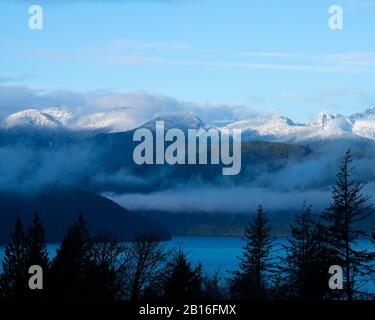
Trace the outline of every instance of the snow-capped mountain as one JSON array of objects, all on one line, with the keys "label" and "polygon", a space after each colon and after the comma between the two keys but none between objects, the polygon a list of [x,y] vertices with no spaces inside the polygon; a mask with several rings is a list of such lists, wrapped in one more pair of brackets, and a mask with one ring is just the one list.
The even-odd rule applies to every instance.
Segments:
[{"label": "snow-capped mountain", "polygon": [[204,129],[209,129],[211,126],[206,125],[202,120],[192,113],[171,113],[161,116],[159,116],[151,120],[140,126],[141,128],[145,128],[154,131],[156,128],[156,122],[163,121],[164,123],[165,130],[173,129],[174,128],[184,130],[193,129],[197,130]]},{"label": "snow-capped mountain", "polygon": [[363,111],[365,112],[360,113],[356,113],[351,116],[350,119],[353,121],[367,119],[371,118],[369,119],[375,119],[375,106],[373,106]]},{"label": "snow-capped mountain", "polygon": [[[241,129],[243,141],[258,140],[293,143],[310,144],[338,140],[375,141],[375,106],[362,112],[347,116],[322,112],[308,124],[299,123],[280,115],[262,116],[236,122],[227,125],[223,129]],[[81,115],[73,113],[61,108],[49,108],[44,110],[30,109],[12,114],[5,119],[1,127],[5,132],[11,130],[18,129],[41,132],[45,131],[62,132],[88,133],[93,134],[126,131],[130,128],[135,128],[132,120],[127,117],[126,111],[118,110]],[[188,113],[171,113],[159,116],[147,122],[139,127],[155,130],[156,121],[164,121],[166,130],[176,128],[186,131],[188,129],[209,129],[214,127],[205,123],[194,114]]]},{"label": "snow-capped mountain", "polygon": [[121,116],[105,113],[96,113],[92,114],[86,115],[76,118],[74,124],[71,125],[71,128],[78,130],[92,131],[93,132],[103,133],[115,131],[120,131],[121,125],[118,124],[121,122]]},{"label": "snow-capped mountain", "polygon": [[236,122],[224,127],[230,129],[237,128],[242,130],[242,138],[245,140],[264,140],[284,142],[297,142],[304,143],[334,140],[339,139],[368,139],[375,140],[375,108],[371,108],[362,113],[358,113],[348,117],[338,114],[332,114],[328,112],[322,112],[308,124],[303,124],[297,123],[287,118],[280,116],[275,116],[259,117],[249,120]]},{"label": "snow-capped mountain", "polygon": [[305,126],[301,124],[293,122],[292,120],[282,116],[278,115],[274,115],[270,116],[266,116],[258,117],[248,120],[241,121],[230,124],[223,128],[228,129],[238,129],[242,130],[242,139],[249,140],[256,139],[261,137],[265,140],[271,140],[279,138],[286,139],[291,137],[301,131]]},{"label": "snow-capped mountain", "polygon": [[52,129],[61,128],[63,125],[58,119],[54,117],[52,112],[50,113],[41,111],[34,109],[28,109],[11,115],[6,118],[3,123],[3,129],[28,129],[35,128],[42,129],[40,128],[48,129]]},{"label": "snow-capped mountain", "polygon": [[[95,133],[105,133],[126,131],[133,127],[133,123],[128,118],[126,112],[119,110],[113,110],[106,112],[98,112],[90,114],[78,115],[61,108],[50,108],[42,110],[29,109],[12,114],[5,119],[1,127],[6,130],[17,130],[21,129],[42,131],[47,130],[54,131],[63,129],[67,131],[89,131]],[[155,130],[156,121],[164,121],[166,131],[167,129],[178,128],[182,130],[193,129],[204,129],[209,127],[205,123],[192,113],[170,113],[154,118],[139,127]]]},{"label": "snow-capped mountain", "polygon": [[6,131],[17,131],[22,130],[22,132],[28,131],[29,132],[42,132],[49,131],[54,132],[65,131],[78,131],[109,132],[111,128],[107,115],[105,119],[100,119],[100,114],[94,114],[89,116],[81,117],[75,115],[66,109],[53,107],[41,110],[31,109],[24,110],[13,114],[4,119],[1,128]]},{"label": "snow-capped mountain", "polygon": [[54,108],[49,108],[42,110],[43,114],[51,116],[51,117],[57,121],[58,121],[63,125],[68,125],[69,123],[69,121],[71,121],[73,117],[73,113],[65,109],[52,107]]}]

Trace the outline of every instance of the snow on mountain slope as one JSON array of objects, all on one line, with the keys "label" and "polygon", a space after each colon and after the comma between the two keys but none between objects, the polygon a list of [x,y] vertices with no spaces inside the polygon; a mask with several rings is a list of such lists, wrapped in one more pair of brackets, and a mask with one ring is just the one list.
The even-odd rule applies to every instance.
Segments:
[{"label": "snow on mountain slope", "polygon": [[[323,136],[331,138],[339,137],[354,138],[367,138],[375,141],[375,108],[365,110],[364,112],[354,114],[348,117],[339,114],[335,115],[331,115],[326,113],[324,114],[326,115],[320,114],[320,118],[324,118],[325,125],[319,125],[316,120],[311,123],[312,128],[318,126],[316,136]],[[322,124],[322,121],[317,121],[321,124]]]},{"label": "snow on mountain slope", "polygon": [[[375,140],[375,106],[361,113],[357,113],[347,117],[339,114],[332,114],[328,112],[322,112],[308,124],[302,124],[280,115],[263,116],[228,124],[224,129],[242,129],[242,140],[258,140],[297,143],[315,143],[340,139],[345,140],[357,139],[362,141]],[[20,128],[29,130],[38,129],[59,130],[63,129],[71,131],[97,133],[116,132],[125,131],[134,127],[133,120],[128,118],[126,111],[116,110],[80,115],[74,114],[62,108],[49,108],[44,110],[28,109],[11,115],[4,120],[2,128],[7,130]],[[155,130],[156,121],[164,121],[166,130],[176,128],[183,130],[192,129],[209,129],[214,127],[205,123],[192,113],[169,113],[150,120],[140,127]]]},{"label": "snow on mountain slope", "polygon": [[365,119],[364,120],[360,120],[356,121],[353,127],[353,131],[356,135],[365,137],[371,139],[375,139],[375,120]]},{"label": "snow on mountain slope", "polygon": [[351,120],[343,115],[337,114],[334,115],[327,112],[321,112],[310,124],[306,126],[306,133],[309,132],[306,136],[312,138],[332,138],[346,136],[348,137],[352,135],[353,124]]},{"label": "snow on mountain slope", "polygon": [[48,129],[52,129],[61,128],[62,124],[59,120],[55,118],[50,114],[34,109],[28,109],[11,115],[4,120],[3,125],[3,129],[16,129],[23,128],[27,129],[32,128],[40,129],[43,128]]},{"label": "snow on mountain slope", "polygon": [[152,131],[156,130],[156,121],[163,121],[164,123],[165,131],[173,128],[184,130],[193,129],[197,130],[204,129],[209,129],[209,126],[205,125],[201,119],[200,119],[192,113],[172,113],[161,116],[159,116],[147,122],[139,127],[146,128]]},{"label": "snow on mountain slope", "polygon": [[245,140],[253,140],[258,139],[285,142],[306,142],[323,141],[339,139],[362,139],[366,138],[375,140],[375,108],[366,110],[364,113],[358,113],[352,116],[348,117],[338,114],[332,114],[328,112],[322,112],[308,124],[302,124],[296,123],[289,119],[281,116],[276,116],[260,117],[249,120],[236,122],[224,127],[229,129],[238,128],[242,130],[242,138]]},{"label": "snow on mountain slope", "polygon": [[64,125],[68,125],[69,121],[73,118],[73,113],[61,108],[48,108],[41,111],[45,114],[50,116]]},{"label": "snow on mountain slope", "polygon": [[296,123],[289,119],[285,117],[277,115],[269,116],[260,117],[248,120],[236,122],[224,127],[226,129],[241,129],[243,139],[250,139],[258,137],[262,137],[272,139],[279,139],[277,138],[285,139],[299,133],[304,129],[304,125]]},{"label": "snow on mountain slope", "polygon": [[366,137],[371,139],[375,139],[375,107],[368,109],[365,112],[352,115],[351,118],[354,121],[353,132],[357,134],[358,135]]},{"label": "snow on mountain slope", "polygon": [[83,116],[77,119],[74,124],[74,128],[80,130],[88,130],[96,132],[104,132],[121,131],[121,127],[123,127],[121,123],[123,119],[121,115],[117,115],[112,113],[107,113],[99,112],[101,113],[96,113]]},{"label": "snow on mountain slope", "polygon": [[354,122],[359,120],[374,119],[375,121],[375,107],[371,107],[367,109],[363,112],[361,113],[356,113],[350,116],[350,119]]},{"label": "snow on mountain slope", "polygon": [[15,113],[9,116],[3,121],[2,128],[6,130],[16,130],[20,129],[25,130],[54,130],[54,131],[63,129],[71,131],[79,131],[106,132],[111,131],[115,123],[116,123],[122,118],[117,116],[119,115],[97,113],[86,116],[78,116],[65,109],[59,108],[48,108],[43,110],[29,109]]}]

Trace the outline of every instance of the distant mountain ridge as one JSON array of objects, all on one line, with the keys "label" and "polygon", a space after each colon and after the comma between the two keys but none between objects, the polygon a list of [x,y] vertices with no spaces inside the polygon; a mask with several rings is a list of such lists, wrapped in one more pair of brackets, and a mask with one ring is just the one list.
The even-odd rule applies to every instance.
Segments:
[{"label": "distant mountain ridge", "polygon": [[[336,140],[337,139],[375,141],[375,106],[360,113],[356,113],[350,116],[346,116],[339,114],[333,114],[325,111],[320,113],[309,124],[299,123],[281,115],[260,116],[227,124],[223,129],[241,129],[243,141],[254,140],[271,141],[293,143],[307,143]],[[111,117],[102,117],[96,114],[83,117],[76,116],[71,112],[61,108],[49,108],[44,110],[30,109],[15,113],[7,117],[1,126],[3,132],[13,132],[18,130],[30,132],[34,131],[65,132],[74,133],[78,135],[84,132],[94,134],[113,132],[113,127],[116,122],[122,122],[121,118]],[[164,121],[166,130],[173,128],[178,128],[183,130],[192,129],[209,129],[214,127],[205,123],[193,113],[185,112],[183,113],[171,113],[159,116],[145,123],[139,127],[155,130],[155,121]],[[114,130],[120,133],[121,130]]]},{"label": "distant mountain ridge", "polygon": [[244,140],[260,140],[284,142],[295,143],[305,143],[340,139],[355,140],[375,140],[375,107],[348,117],[338,114],[332,114],[328,112],[322,112],[308,124],[297,123],[285,117],[277,115],[261,117],[256,118],[246,121],[241,121],[230,124],[224,127],[230,129],[236,128],[242,130],[242,135]]},{"label": "distant mountain ridge", "polygon": [[159,116],[147,122],[138,128],[145,128],[155,132],[156,128],[156,122],[160,122],[163,121],[165,130],[176,128],[180,129],[184,131],[189,129],[193,129],[198,130],[211,128],[212,127],[206,124],[198,117],[192,113],[177,113],[173,114],[169,113],[162,116]]},{"label": "distant mountain ridge", "polygon": [[[45,123],[49,129],[50,122],[34,121],[35,117],[31,117],[32,126],[18,132],[18,128],[0,130],[0,152],[4,153],[4,173],[0,179],[0,188],[26,188],[43,186],[50,183],[58,185],[71,185],[96,192],[153,192],[196,182],[211,185],[252,185],[259,183],[266,187],[272,186],[271,180],[266,176],[305,165],[310,171],[317,167],[325,178],[313,183],[315,187],[325,187],[334,180],[333,168],[348,148],[352,149],[354,157],[366,164],[358,168],[361,175],[370,181],[375,181],[375,175],[367,169],[367,164],[374,160],[375,152],[375,108],[347,117],[323,112],[308,124],[297,123],[285,117],[276,115],[272,116],[255,117],[249,120],[232,123],[224,128],[237,128],[242,130],[242,149],[241,170],[239,175],[231,177],[222,177],[222,165],[193,165],[185,164],[172,166],[166,165],[136,165],[133,158],[133,152],[139,142],[133,140],[134,129],[121,132],[95,132],[68,128],[63,122],[70,123],[70,115],[62,110],[44,110],[41,119],[53,117],[60,124],[53,129],[43,130]],[[173,128],[184,130],[191,129],[199,130],[213,128],[191,113],[173,113],[160,116],[149,121],[139,127],[155,130],[156,121],[164,121],[166,130]],[[10,151],[16,161],[6,160]],[[7,169],[13,167],[13,162],[16,167],[14,171]],[[39,120],[40,113],[31,113],[36,116]],[[26,112],[21,117],[31,115]],[[21,151],[24,156],[18,157]]]},{"label": "distant mountain ridge", "polygon": [[34,109],[28,109],[12,114],[5,118],[1,126],[2,131],[27,133],[31,134],[37,132],[45,132],[64,133],[68,132],[73,133],[92,132],[92,134],[96,134],[106,132],[110,132],[111,130],[110,126],[105,122],[95,121],[95,117],[80,117],[75,115],[71,112],[63,108],[47,108],[42,110]]},{"label": "distant mountain ridge", "polygon": [[44,112],[34,109],[27,109],[29,110],[22,111],[11,115],[6,118],[3,123],[3,128],[6,130],[17,128],[32,129],[42,128],[47,129],[54,129],[62,127],[62,123],[61,123],[52,115],[46,112]]}]

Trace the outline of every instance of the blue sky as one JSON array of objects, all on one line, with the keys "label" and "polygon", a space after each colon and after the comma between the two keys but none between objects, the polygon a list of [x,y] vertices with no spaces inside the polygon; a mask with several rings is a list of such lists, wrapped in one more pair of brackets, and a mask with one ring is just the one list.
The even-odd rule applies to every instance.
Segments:
[{"label": "blue sky", "polygon": [[[346,114],[360,111],[375,103],[374,73],[375,69],[375,0],[307,0],[303,1],[289,0],[239,0],[225,1],[201,0],[119,1],[39,0],[44,10],[44,30],[32,32],[27,26],[29,1],[1,1],[0,20],[0,105],[5,111],[11,92],[16,96],[17,90],[32,91],[35,96],[41,96],[57,90],[61,94],[105,92],[106,96],[139,92],[160,95],[197,103],[243,106],[244,110],[266,113],[277,112],[298,121],[307,121],[322,110]],[[344,7],[344,31],[333,31],[328,28],[328,9],[335,3]],[[18,104],[14,103],[14,109],[20,109],[27,101],[21,99]],[[33,99],[26,107],[37,104]]]}]

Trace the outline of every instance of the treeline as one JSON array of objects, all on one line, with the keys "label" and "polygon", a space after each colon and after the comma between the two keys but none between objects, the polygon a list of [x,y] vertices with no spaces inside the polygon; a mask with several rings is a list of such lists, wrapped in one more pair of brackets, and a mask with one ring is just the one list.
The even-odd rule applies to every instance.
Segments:
[{"label": "treeline", "polygon": [[[187,253],[181,248],[172,250],[152,235],[144,235],[129,243],[121,243],[108,234],[93,237],[89,232],[85,218],[80,214],[65,236],[53,259],[49,259],[43,226],[37,213],[29,226],[25,230],[21,221],[17,219],[10,243],[6,246],[2,274],[0,278],[0,299],[38,299],[115,300],[163,299],[174,300],[223,299],[292,299],[337,300],[374,299],[360,288],[367,281],[374,281],[374,251],[358,248],[357,241],[366,234],[357,225],[366,220],[374,211],[367,198],[362,193],[364,185],[352,180],[351,154],[348,150],[341,164],[336,183],[332,190],[332,201],[330,206],[321,214],[314,214],[311,207],[305,203],[290,228],[291,234],[287,244],[278,253],[273,250],[275,243],[267,214],[261,205],[245,230],[243,251],[238,270],[229,272],[226,279],[221,279],[218,274],[207,276],[201,264],[194,265],[189,261]],[[43,271],[43,290],[29,290],[29,268],[33,265],[39,265]],[[331,266],[340,266],[343,272],[343,290],[332,290],[329,285]],[[375,246],[375,227],[371,237]],[[339,279],[334,285],[340,286]]]},{"label": "treeline", "polygon": [[[152,235],[141,236],[131,243],[121,243],[108,234],[92,237],[89,232],[86,222],[83,215],[79,215],[76,222],[71,226],[52,260],[49,259],[46,242],[44,238],[44,229],[37,213],[26,231],[18,218],[10,241],[5,250],[5,255],[3,263],[3,272],[0,278],[0,299],[35,299],[112,300],[126,299],[137,300],[144,298],[169,298],[173,299],[185,297],[193,298],[216,297],[218,282],[216,277],[210,278],[204,275],[200,264],[194,268],[188,260],[185,253],[182,249],[174,250],[167,249],[165,244]],[[37,264],[43,271],[43,290],[31,290],[29,286],[29,267]]]},{"label": "treeline", "polygon": [[[311,299],[317,300],[326,299],[366,299],[370,297],[360,290],[364,284],[375,279],[375,256],[374,251],[368,251],[358,247],[358,240],[366,235],[359,227],[359,223],[366,221],[373,212],[373,206],[368,202],[369,198],[363,195],[362,191],[365,185],[355,181],[350,177],[353,171],[351,154],[349,150],[342,161],[337,177],[336,183],[332,189],[332,198],[331,205],[323,212],[317,215],[313,213],[312,207],[304,203],[301,212],[296,215],[294,223],[290,226],[291,236],[287,245],[283,245],[283,255],[276,257],[271,256],[272,243],[271,231],[266,214],[261,206],[257,210],[254,221],[247,226],[245,234],[246,244],[243,248],[244,252],[241,258],[240,270],[235,272],[229,281],[230,297],[241,298]],[[330,276],[329,271],[336,266],[342,270],[342,289],[338,278],[332,285],[333,289],[328,285]],[[375,227],[371,237],[375,244]]]}]

